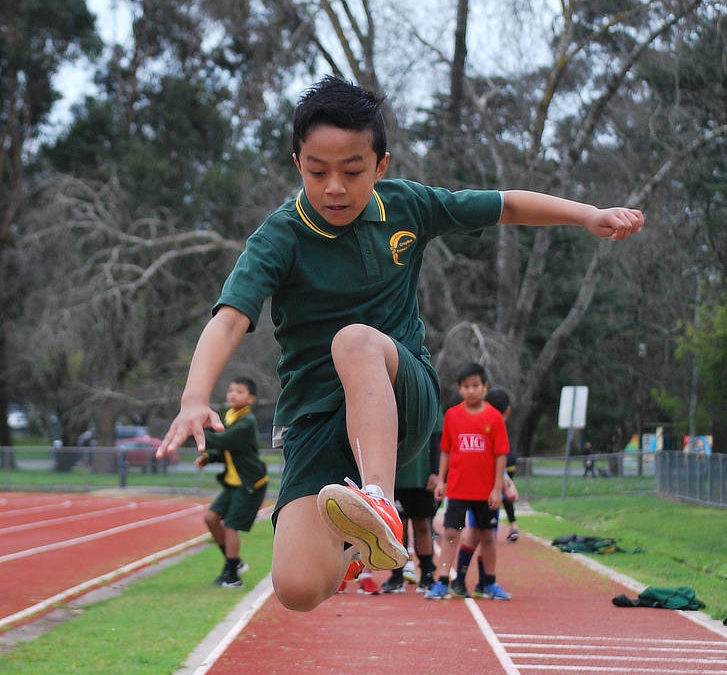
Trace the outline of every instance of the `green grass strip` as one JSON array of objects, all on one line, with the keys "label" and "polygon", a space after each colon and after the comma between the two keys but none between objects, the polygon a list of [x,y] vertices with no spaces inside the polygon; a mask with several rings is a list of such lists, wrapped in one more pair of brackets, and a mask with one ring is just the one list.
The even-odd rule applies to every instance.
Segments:
[{"label": "green grass strip", "polygon": [[244,589],[222,588],[213,585],[212,581],[220,572],[224,561],[217,546],[211,546],[162,571],[157,575],[129,586],[122,595],[87,607],[80,615],[31,642],[20,645],[0,659],[0,672],[16,675],[95,675],[99,673],[126,675],[151,675],[172,674],[182,666],[188,655],[229,612],[270,570],[272,543],[272,527],[269,520],[255,524],[251,532],[243,535],[241,552],[250,569],[244,576]]}]

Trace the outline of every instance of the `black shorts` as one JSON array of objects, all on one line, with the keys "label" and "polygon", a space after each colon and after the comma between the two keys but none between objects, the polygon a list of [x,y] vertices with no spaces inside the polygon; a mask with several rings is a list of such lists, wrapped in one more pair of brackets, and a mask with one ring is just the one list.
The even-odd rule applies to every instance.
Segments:
[{"label": "black shorts", "polygon": [[394,494],[397,509],[401,518],[412,518],[416,519],[429,518],[434,516],[439,505],[431,492],[423,488],[396,488]]},{"label": "black shorts", "polygon": [[470,509],[474,523],[471,522],[476,529],[484,530],[491,529],[497,529],[499,518],[499,510],[491,510],[487,501],[463,500],[448,499],[444,519],[444,527],[461,530],[465,526],[467,511]]}]

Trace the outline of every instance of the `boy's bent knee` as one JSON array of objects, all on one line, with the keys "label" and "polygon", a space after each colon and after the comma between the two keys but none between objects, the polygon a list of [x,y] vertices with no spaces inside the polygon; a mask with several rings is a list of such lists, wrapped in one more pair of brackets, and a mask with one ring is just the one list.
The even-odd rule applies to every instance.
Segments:
[{"label": "boy's bent knee", "polygon": [[347,350],[356,349],[357,351],[370,345],[376,345],[378,340],[385,335],[374,328],[364,324],[350,324],[340,329],[334,336],[332,342],[332,349],[338,349]]},{"label": "boy's bent knee", "polygon": [[273,570],[272,581],[276,595],[283,606],[288,609],[303,612],[310,611],[333,594],[311,584],[311,574],[305,574],[301,569],[301,573],[276,574]]}]

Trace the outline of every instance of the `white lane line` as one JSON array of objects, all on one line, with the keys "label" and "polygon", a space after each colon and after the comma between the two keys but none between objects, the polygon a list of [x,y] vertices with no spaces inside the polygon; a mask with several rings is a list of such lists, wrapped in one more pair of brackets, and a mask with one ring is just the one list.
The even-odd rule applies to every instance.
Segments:
[{"label": "white lane line", "polygon": [[0,528],[0,534],[6,534],[15,531],[25,531],[31,529],[42,527],[94,517],[103,514],[107,514],[137,509],[139,505],[135,502],[131,502],[118,506],[110,507],[94,511],[60,517],[18,525]]},{"label": "white lane line", "polygon": [[665,675],[672,673],[675,675],[727,675],[727,670],[714,670],[672,669],[656,671],[652,668],[641,668],[630,666],[623,667],[587,666],[580,665],[576,666],[537,664],[539,665],[521,665],[520,670],[535,670],[539,672],[547,670],[557,671],[559,673],[567,672],[586,673],[621,673],[629,675],[635,675],[639,673],[644,673],[652,675],[656,672],[660,675]]},{"label": "white lane line", "polygon": [[55,595],[30,607],[0,619],[0,627],[28,617],[70,597],[74,596],[87,589],[107,582],[115,578],[126,574],[160,559],[209,540],[209,534],[204,534],[159,552],[150,555],[121,567],[113,571],[82,583]]},{"label": "white lane line", "polygon": [[68,547],[142,527],[173,518],[179,518],[204,509],[204,505],[195,505],[180,511],[153,517],[104,530],[99,532],[21,551],[5,555],[0,557],[0,563],[31,556],[36,554]]},{"label": "white lane line", "polygon": [[[65,500],[61,502],[50,503],[37,506],[14,509],[7,511],[0,511],[0,516],[15,515],[22,515],[33,512],[46,510],[52,508],[69,508],[72,504],[72,500]],[[3,503],[8,503],[5,499]]]},{"label": "white lane line", "polygon": [[540,642],[550,640],[562,640],[570,642],[586,642],[590,645],[595,642],[605,642],[632,643],[638,645],[644,644],[653,645],[657,644],[672,645],[683,645],[687,647],[704,646],[718,646],[726,643],[721,641],[713,640],[682,639],[674,638],[640,638],[624,636],[619,637],[596,635],[592,635],[586,636],[582,635],[524,634],[500,633],[499,637],[505,639],[512,640],[523,639],[539,641]]},{"label": "white lane line", "polygon": [[[609,645],[602,645],[588,644],[589,651],[610,652],[616,650],[620,652],[636,652],[640,654],[647,652],[662,653],[660,652],[694,654],[694,646],[676,647],[665,646],[661,647],[652,647],[640,645],[631,645],[616,643]],[[575,644],[532,642],[502,641],[503,646],[512,650],[528,648],[556,650],[582,650],[584,644]],[[700,642],[699,654],[727,655],[727,643],[709,642],[708,644],[716,648],[707,648]],[[552,651],[547,653],[557,653],[557,651]]]},{"label": "white lane line", "polygon": [[223,653],[236,638],[271,595],[273,591],[271,577],[269,573],[232,609],[224,620],[213,629],[188,657],[181,669],[176,671],[175,675],[205,675],[214,665]]},{"label": "white lane line", "polygon": [[516,667],[505,648],[503,646],[480,610],[476,602],[471,598],[466,598],[464,602],[472,615],[480,630],[494,652],[507,675],[518,675],[519,671]]},{"label": "white lane line", "polygon": [[568,660],[566,661],[585,660],[591,662],[598,661],[638,663],[650,663],[673,664],[681,663],[694,665],[700,664],[727,665],[727,660],[722,659],[700,658],[693,655],[687,658],[638,656],[613,654],[603,655],[595,655],[590,653],[576,654],[566,654],[531,652],[521,652],[513,655],[519,659],[546,659],[550,661]]}]

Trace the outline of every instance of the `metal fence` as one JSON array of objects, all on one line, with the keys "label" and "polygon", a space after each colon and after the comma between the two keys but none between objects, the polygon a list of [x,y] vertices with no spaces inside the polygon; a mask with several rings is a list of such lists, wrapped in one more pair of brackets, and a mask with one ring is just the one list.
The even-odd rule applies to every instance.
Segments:
[{"label": "metal fence", "polygon": [[727,507],[727,455],[723,454],[702,455],[691,453],[662,451],[656,454],[656,467],[655,474],[657,494],[709,505]]},{"label": "metal fence", "polygon": [[[204,494],[221,489],[216,476],[222,469],[222,464],[210,464],[201,471],[193,464],[198,454],[193,448],[180,448],[178,460],[171,465],[157,460],[150,453],[147,461],[137,452],[133,457],[119,448],[99,447],[61,447],[57,448],[16,446],[12,447],[0,447],[0,491],[84,491],[111,489],[124,489],[163,494]],[[282,467],[282,453],[264,448],[261,453],[267,465],[270,476],[268,496],[274,499],[278,489]]]},{"label": "metal fence", "polygon": [[[532,502],[539,500],[623,494],[651,494],[687,500],[706,505],[727,506],[727,455],[703,456],[672,451],[653,452],[519,458],[515,481],[522,500]],[[197,454],[193,448],[180,448],[178,462],[170,465],[133,462],[125,461],[118,448],[87,447],[75,448],[21,447],[0,447],[0,490],[23,490],[86,491],[104,489],[124,489],[171,494],[199,494],[219,490],[215,476],[223,467],[212,463],[199,472],[194,465]],[[279,486],[283,462],[281,451],[262,448],[261,452],[270,473],[269,496],[275,498]]]}]

